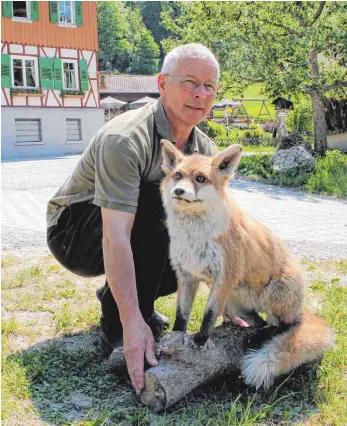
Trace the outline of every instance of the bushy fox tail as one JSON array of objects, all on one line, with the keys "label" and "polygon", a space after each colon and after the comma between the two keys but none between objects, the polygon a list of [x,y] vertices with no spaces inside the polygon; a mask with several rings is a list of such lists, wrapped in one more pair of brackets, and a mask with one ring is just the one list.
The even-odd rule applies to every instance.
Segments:
[{"label": "bushy fox tail", "polygon": [[273,383],[276,377],[289,372],[299,366],[303,364],[311,362],[321,357],[325,351],[332,347],[334,343],[334,332],[330,329],[325,321],[309,312],[305,312],[299,325],[293,327],[288,331],[277,335],[267,342],[262,345],[259,350],[249,350],[246,354],[243,361],[242,372],[245,382],[249,385],[254,386],[257,390],[261,387],[268,389]]}]

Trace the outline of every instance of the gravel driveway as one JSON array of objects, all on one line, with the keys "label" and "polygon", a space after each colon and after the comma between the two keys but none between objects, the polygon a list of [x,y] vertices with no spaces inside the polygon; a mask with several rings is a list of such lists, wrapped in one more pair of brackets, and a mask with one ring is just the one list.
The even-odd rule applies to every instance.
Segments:
[{"label": "gravel driveway", "polygon": [[[242,207],[251,213],[254,217],[268,225],[271,229],[277,232],[297,256],[314,259],[334,259],[347,258],[347,200],[338,200],[326,197],[316,196],[264,184],[240,180],[236,180],[231,184],[234,197]],[[79,156],[68,156],[64,157],[47,158],[6,162],[2,164],[2,254],[14,253],[24,255],[38,255],[47,254],[45,221],[46,203],[54,192],[71,172],[78,160]]]}]

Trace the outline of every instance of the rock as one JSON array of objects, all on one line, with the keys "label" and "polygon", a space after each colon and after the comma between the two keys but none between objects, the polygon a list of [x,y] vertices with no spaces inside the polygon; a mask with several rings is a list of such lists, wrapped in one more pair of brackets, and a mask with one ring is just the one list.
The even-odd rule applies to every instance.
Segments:
[{"label": "rock", "polygon": [[315,160],[313,156],[306,151],[302,146],[296,146],[289,149],[279,151],[273,155],[272,160],[274,170],[280,173],[289,173],[294,176],[297,173],[305,172],[309,171],[313,169],[315,165]]},{"label": "rock", "polygon": [[284,150],[289,149],[295,146],[302,146],[307,151],[311,154],[312,154],[312,147],[310,143],[306,142],[303,136],[299,133],[290,133],[289,135],[285,136],[282,137],[279,144],[279,150]]}]

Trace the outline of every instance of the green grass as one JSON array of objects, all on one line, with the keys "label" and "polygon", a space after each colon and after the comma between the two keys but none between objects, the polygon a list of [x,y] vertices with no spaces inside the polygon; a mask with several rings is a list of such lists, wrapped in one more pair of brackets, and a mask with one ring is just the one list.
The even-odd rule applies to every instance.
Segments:
[{"label": "green grass", "polygon": [[[257,83],[251,85],[242,93],[236,95],[232,93],[227,92],[223,97],[228,99],[241,98],[241,97],[246,98],[269,98],[266,94],[261,93],[263,87],[261,83]],[[257,101],[244,101],[244,105],[247,112],[249,116],[255,118],[258,116],[262,103],[263,102]],[[275,111],[274,106],[267,100],[266,104],[268,108],[273,119],[275,119]],[[263,119],[266,120],[271,119],[264,116],[263,115]],[[266,112],[263,107],[262,113]]]},{"label": "green grass", "polygon": [[[3,273],[8,281],[18,279],[18,269],[25,277],[21,286],[7,287],[3,292],[3,314],[6,318],[2,323],[2,420],[4,424],[19,425],[54,424],[82,426],[93,425],[199,425],[238,426],[303,424],[310,425],[334,425],[341,426],[347,424],[344,402],[345,385],[343,381],[346,347],[346,306],[347,260],[323,262],[303,261],[309,280],[311,297],[318,298],[320,311],[337,333],[336,347],[324,356],[322,364],[303,368],[282,379],[276,386],[267,392],[256,392],[246,387],[240,379],[224,379],[198,388],[164,413],[154,414],[139,404],[128,379],[109,372],[104,364],[95,326],[100,316],[100,309],[94,292],[103,282],[102,278],[83,280],[65,271],[50,258],[31,260],[29,266],[26,258],[8,262],[4,257]],[[188,332],[196,332],[200,325],[207,296],[207,288],[201,287],[194,304]],[[174,321],[175,313],[176,295],[157,299],[156,308]],[[42,295],[37,300],[53,313],[44,313],[31,304],[32,310],[23,310],[23,300],[33,298],[33,294]],[[23,297],[21,308],[12,300]],[[50,295],[43,303],[41,298],[45,293]]]}]

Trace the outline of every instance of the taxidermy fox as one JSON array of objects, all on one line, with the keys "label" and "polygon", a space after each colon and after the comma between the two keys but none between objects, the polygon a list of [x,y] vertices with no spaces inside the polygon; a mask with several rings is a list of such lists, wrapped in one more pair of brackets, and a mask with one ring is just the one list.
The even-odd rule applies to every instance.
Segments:
[{"label": "taxidermy fox", "polygon": [[[163,139],[163,169],[166,175],[162,183],[162,197],[167,215],[167,222],[170,238],[170,258],[178,279],[177,309],[174,330],[186,331],[193,301],[200,281],[206,282],[210,290],[200,331],[194,336],[194,342],[199,346],[203,345],[212,333],[218,315],[222,315],[240,326],[256,326],[260,328],[251,344],[252,349],[247,352],[242,363],[242,371],[245,382],[258,388],[271,386],[275,378],[290,371],[300,365],[315,360],[334,344],[334,335],[325,322],[311,313],[303,311],[304,283],[300,267],[294,257],[276,235],[237,206],[231,196],[227,183],[239,163],[242,149],[241,145],[233,145],[212,157],[199,155],[185,156],[168,141]],[[257,313],[267,313],[267,324]]]}]

